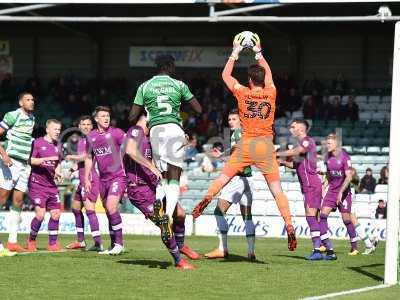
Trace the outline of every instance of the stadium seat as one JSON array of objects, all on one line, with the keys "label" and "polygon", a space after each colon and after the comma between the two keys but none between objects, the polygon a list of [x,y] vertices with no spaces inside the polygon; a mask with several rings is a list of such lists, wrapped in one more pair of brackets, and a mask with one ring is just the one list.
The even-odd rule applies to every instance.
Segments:
[{"label": "stadium seat", "polygon": [[359,119],[362,121],[367,121],[371,120],[372,116],[371,117],[371,112],[363,111],[365,112],[361,112],[359,115]]},{"label": "stadium seat", "polygon": [[[241,215],[240,209],[240,205],[234,204],[228,209],[227,214],[230,215]],[[254,205],[254,202],[253,203]]]},{"label": "stadium seat", "polygon": [[288,138],[283,136],[278,136],[280,137],[277,137],[276,142],[280,145],[284,145],[285,147],[288,143]]},{"label": "stadium seat", "polygon": [[354,211],[357,217],[366,218],[370,218],[372,215],[371,209],[370,208],[369,203],[354,203],[353,206],[352,211]]},{"label": "stadium seat", "polygon": [[382,103],[385,104],[390,104],[391,102],[391,96],[383,96],[381,99]]},{"label": "stadium seat", "polygon": [[285,126],[287,125],[287,121],[286,118],[279,118],[275,120],[275,126]]},{"label": "stadium seat", "polygon": [[252,214],[255,215],[266,215],[268,211],[268,207],[267,203],[269,202],[265,201],[255,200],[252,204]]},{"label": "stadium seat", "polygon": [[379,148],[381,147],[373,146],[369,146],[371,147],[367,147],[367,154],[371,155],[374,154],[380,154],[381,149]]},{"label": "stadium seat", "polygon": [[357,147],[353,147],[353,153],[358,154],[365,154],[366,152],[366,147],[364,146],[355,146]]},{"label": "stadium seat", "polygon": [[372,113],[371,119],[372,121],[376,121],[383,122],[386,118],[386,113],[379,111],[378,112]]},{"label": "stadium seat", "polygon": [[355,201],[358,202],[363,202],[368,203],[370,200],[370,195],[368,194],[356,194],[355,197]]},{"label": "stadium seat", "polygon": [[303,194],[299,191],[288,191],[287,196],[290,201],[303,201],[304,199]]},{"label": "stadium seat", "polygon": [[276,204],[275,201],[268,201],[266,207],[266,211],[267,215],[276,216],[280,216],[280,214],[279,209],[278,209]]},{"label": "stadium seat", "polygon": [[[389,157],[385,155],[379,155],[381,156],[376,156],[375,158],[377,163],[383,164],[387,164],[389,160]],[[381,152],[379,153],[382,153],[382,149],[381,147]]]},{"label": "stadium seat", "polygon": [[301,111],[294,111],[292,114],[292,119],[299,118],[303,118],[303,112]]},{"label": "stadium seat", "polygon": [[276,127],[276,134],[279,135],[288,135],[289,133],[289,131],[287,127],[279,126],[280,127]]},{"label": "stadium seat", "polygon": [[347,104],[349,99],[349,95],[343,95],[341,101],[342,105],[343,105]]},{"label": "stadium seat", "polygon": [[375,193],[387,193],[388,191],[388,185],[379,184],[377,185],[376,185],[375,189]]},{"label": "stadium seat", "polygon": [[369,104],[376,103],[380,103],[381,101],[380,96],[378,96],[374,95],[376,96],[369,96],[368,98],[368,102]]},{"label": "stadium seat", "polygon": [[265,180],[255,180],[253,181],[254,189],[257,190],[265,190],[266,188],[266,184]]},{"label": "stadium seat", "polygon": [[384,154],[389,154],[389,147],[382,147],[381,149],[381,153]]},{"label": "stadium seat", "polygon": [[356,96],[354,100],[355,100],[355,101],[359,106],[362,103],[367,103],[367,96],[363,95],[360,95]]},{"label": "stadium seat", "polygon": [[301,191],[301,187],[299,182],[291,182],[289,183],[288,184],[288,190],[291,191]]},{"label": "stadium seat", "polygon": [[376,203],[377,206],[379,200],[385,200],[383,201],[387,202],[388,196],[388,194],[386,193],[375,193],[371,195],[370,203]]},{"label": "stadium seat", "polygon": [[348,154],[352,154],[353,152],[353,147],[351,146],[342,146],[342,150],[343,148]]}]

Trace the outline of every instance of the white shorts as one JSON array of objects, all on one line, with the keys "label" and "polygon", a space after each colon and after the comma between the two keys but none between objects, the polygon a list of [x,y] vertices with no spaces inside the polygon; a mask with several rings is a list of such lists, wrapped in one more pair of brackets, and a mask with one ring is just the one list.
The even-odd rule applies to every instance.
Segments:
[{"label": "white shorts", "polygon": [[236,204],[238,203],[243,206],[248,206],[249,208],[252,204],[253,197],[252,193],[253,185],[253,181],[251,177],[234,176],[228,184],[223,188],[219,197],[217,198],[225,200],[232,204]]},{"label": "white shorts", "polygon": [[30,165],[18,161],[11,158],[12,163],[13,163],[11,167],[9,167],[0,160],[0,188],[10,191],[14,189],[18,190],[25,193],[28,187],[28,182],[31,170]]},{"label": "white shorts", "polygon": [[179,125],[172,123],[157,125],[151,128],[150,133],[150,140],[153,154],[153,158],[157,166],[161,172],[167,171],[167,164],[171,164],[180,168],[183,168],[185,153],[185,146],[187,142],[185,134],[181,127]]}]

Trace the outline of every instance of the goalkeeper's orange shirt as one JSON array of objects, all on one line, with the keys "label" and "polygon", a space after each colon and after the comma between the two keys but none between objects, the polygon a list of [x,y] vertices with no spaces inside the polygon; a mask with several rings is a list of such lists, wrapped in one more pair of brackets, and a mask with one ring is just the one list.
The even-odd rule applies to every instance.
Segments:
[{"label": "goalkeeper's orange shirt", "polygon": [[237,98],[238,104],[239,116],[241,124],[243,137],[258,137],[260,136],[273,137],[273,128],[275,109],[276,93],[276,89],[274,85],[267,87],[257,87],[252,89],[236,83],[233,90],[233,94]]}]

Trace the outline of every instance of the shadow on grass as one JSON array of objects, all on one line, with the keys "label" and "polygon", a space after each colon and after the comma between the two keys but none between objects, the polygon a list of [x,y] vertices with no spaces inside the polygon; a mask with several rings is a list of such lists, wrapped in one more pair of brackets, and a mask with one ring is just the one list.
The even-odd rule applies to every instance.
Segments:
[{"label": "shadow on grass", "polygon": [[[250,261],[247,257],[233,254],[228,254],[230,255],[226,258],[222,259],[218,259],[220,263],[221,262],[225,263],[228,262],[245,262],[257,264],[268,264],[267,262],[261,261],[256,259],[255,261]],[[209,260],[211,260],[210,258]]]},{"label": "shadow on grass", "polygon": [[304,260],[305,262],[305,258],[304,256],[292,255],[274,255],[273,256],[280,257],[291,258],[291,259]]},{"label": "shadow on grass", "polygon": [[369,271],[368,271],[364,269],[378,267],[384,266],[384,264],[369,264],[371,265],[366,265],[355,267],[349,267],[347,268],[358,273],[366,276],[374,280],[381,282],[385,279],[384,278],[378,275],[374,274]]},{"label": "shadow on grass", "polygon": [[136,265],[147,266],[150,268],[166,269],[171,266],[172,266],[172,263],[163,261],[149,260],[143,259],[145,260],[120,260],[116,262],[121,264]]}]

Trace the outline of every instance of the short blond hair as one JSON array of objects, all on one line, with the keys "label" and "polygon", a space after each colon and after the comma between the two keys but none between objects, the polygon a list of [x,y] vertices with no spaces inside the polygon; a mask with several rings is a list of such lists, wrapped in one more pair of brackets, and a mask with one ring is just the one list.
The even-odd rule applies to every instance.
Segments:
[{"label": "short blond hair", "polygon": [[46,122],[46,128],[51,124],[53,124],[51,123],[57,124],[61,126],[62,125],[61,121],[60,121],[56,119],[48,119]]}]

